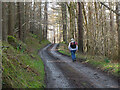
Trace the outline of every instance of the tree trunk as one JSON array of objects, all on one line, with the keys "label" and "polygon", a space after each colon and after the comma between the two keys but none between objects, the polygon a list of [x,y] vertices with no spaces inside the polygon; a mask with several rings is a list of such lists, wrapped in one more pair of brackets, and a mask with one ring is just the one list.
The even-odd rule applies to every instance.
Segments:
[{"label": "tree trunk", "polygon": [[118,60],[120,60],[120,2],[118,2],[117,7],[118,16],[117,17],[118,30]]},{"label": "tree trunk", "polygon": [[41,4],[43,2],[40,2],[39,5],[39,11],[40,17],[39,15],[40,21],[39,29],[40,31],[40,42],[41,42],[43,38],[41,37],[43,37],[42,30],[42,13],[41,9],[42,11]]},{"label": "tree trunk", "polygon": [[44,32],[45,36],[44,34],[44,39],[47,39],[47,35],[48,23],[47,24],[48,19],[47,6],[47,2],[45,2],[44,15],[45,13],[44,17],[45,23]]},{"label": "tree trunk", "polygon": [[89,39],[88,41],[89,37],[89,33],[88,24],[86,11],[84,5],[83,1],[81,4],[82,4],[83,11],[84,19],[86,30],[86,36],[87,40],[86,41],[86,45],[87,51],[86,52],[90,51],[89,50]]},{"label": "tree trunk", "polygon": [[26,38],[28,34],[26,33],[28,33],[29,25],[29,12],[28,14],[29,10],[29,5],[30,3],[29,2],[25,2],[25,13],[24,17],[25,15],[24,19],[26,20],[24,20],[26,24],[25,25],[25,33],[24,37],[26,40]]},{"label": "tree trunk", "polygon": [[74,5],[73,6],[74,2],[70,2],[70,5],[68,7],[70,18],[70,25],[69,38],[67,39],[71,40],[69,39],[74,38],[75,26],[75,18]]},{"label": "tree trunk", "polygon": [[6,3],[4,2],[2,2],[2,20],[3,18],[2,25],[2,39],[3,41],[7,41],[7,37],[8,27],[8,22],[7,18],[8,20],[7,15],[7,10],[8,8]]},{"label": "tree trunk", "polygon": [[8,7],[9,11],[8,18],[8,35],[13,35],[14,27],[14,13],[13,15],[14,11],[13,6],[14,6],[14,2],[9,2]]},{"label": "tree trunk", "polygon": [[82,10],[81,4],[82,3],[78,2],[78,47],[80,52],[82,53],[83,51],[83,23]]},{"label": "tree trunk", "polygon": [[25,42],[26,29],[26,24],[25,20],[27,20],[25,17],[25,6],[23,1],[21,4],[21,10],[22,22],[22,41]]},{"label": "tree trunk", "polygon": [[19,31],[18,36],[21,41],[22,39],[22,19],[21,15],[22,17],[21,12],[21,3],[23,2],[17,2],[17,11],[18,17],[17,15],[18,19],[18,29]]},{"label": "tree trunk", "polygon": [[62,17],[63,29],[63,40],[67,45],[67,17],[66,4],[64,3],[62,3],[61,7],[62,5]]}]

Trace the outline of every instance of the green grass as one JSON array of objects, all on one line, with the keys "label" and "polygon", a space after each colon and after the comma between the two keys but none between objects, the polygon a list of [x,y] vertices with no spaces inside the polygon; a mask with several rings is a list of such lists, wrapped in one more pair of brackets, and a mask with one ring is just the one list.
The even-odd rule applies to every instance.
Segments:
[{"label": "green grass", "polygon": [[[81,55],[78,51],[76,54],[77,59],[78,58],[82,58],[83,59],[82,63],[88,63],[97,68],[99,68],[103,71],[108,72],[114,75],[115,76],[119,77],[120,75],[120,68],[118,68],[120,65],[120,63],[116,62],[113,60],[108,59],[107,57],[99,56],[94,56],[82,54]],[[71,56],[70,52],[67,47],[68,47],[66,44],[62,43],[61,42],[58,48],[58,50],[59,52],[69,56]]]},{"label": "green grass", "polygon": [[[46,87],[45,84],[44,80],[45,76],[44,67],[43,63],[39,55],[38,54],[38,50],[42,48],[50,42],[46,40],[42,41],[41,44],[40,44],[38,39],[31,34],[30,33],[28,37],[24,43],[18,40],[17,42],[22,45],[22,49],[17,49],[15,48],[11,45],[6,42],[3,42],[4,47],[5,46],[8,46],[9,48],[3,50],[2,64],[3,72],[2,78],[3,82],[2,81],[3,87],[4,88],[11,88],[9,87],[16,88],[41,88]],[[20,51],[24,48],[26,50],[22,51]]]}]

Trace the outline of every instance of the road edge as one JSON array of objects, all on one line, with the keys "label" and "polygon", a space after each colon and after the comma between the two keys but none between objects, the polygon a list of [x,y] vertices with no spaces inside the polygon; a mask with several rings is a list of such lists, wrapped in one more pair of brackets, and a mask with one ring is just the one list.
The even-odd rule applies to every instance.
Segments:
[{"label": "road edge", "polygon": [[[113,74],[103,71],[103,70],[96,67],[88,63],[81,63],[84,65],[98,71],[111,78],[118,82],[118,86],[120,87],[120,76],[118,77],[113,75]],[[58,51],[59,47],[59,45],[58,43],[56,50],[56,52],[64,56],[70,57],[72,57],[66,54],[64,54]],[[77,58],[77,60],[80,64],[83,60],[87,60],[84,58]]]}]

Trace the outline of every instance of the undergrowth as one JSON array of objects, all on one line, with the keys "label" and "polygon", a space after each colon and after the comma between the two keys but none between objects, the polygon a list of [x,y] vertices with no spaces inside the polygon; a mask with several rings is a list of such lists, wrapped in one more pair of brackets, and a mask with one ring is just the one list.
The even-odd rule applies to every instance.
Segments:
[{"label": "undergrowth", "polygon": [[[43,88],[45,87],[44,76],[45,78],[44,66],[42,61],[38,54],[38,50],[42,48],[50,42],[46,40],[42,41],[41,44],[40,44],[38,39],[33,34],[29,34],[24,44],[23,42],[22,42],[18,40],[17,39],[10,36],[9,37],[10,42],[3,42],[3,46],[2,61],[2,69],[3,71],[2,76],[2,80],[3,88]],[[13,43],[10,43],[13,38]]]}]

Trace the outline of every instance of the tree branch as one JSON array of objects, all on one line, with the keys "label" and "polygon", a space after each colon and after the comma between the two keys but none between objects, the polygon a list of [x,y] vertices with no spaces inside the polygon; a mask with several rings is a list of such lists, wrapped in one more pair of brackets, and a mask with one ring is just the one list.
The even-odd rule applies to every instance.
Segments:
[{"label": "tree branch", "polygon": [[102,2],[100,2],[101,4],[114,13],[118,15],[120,14],[116,13],[118,12],[109,7],[105,4]]}]

